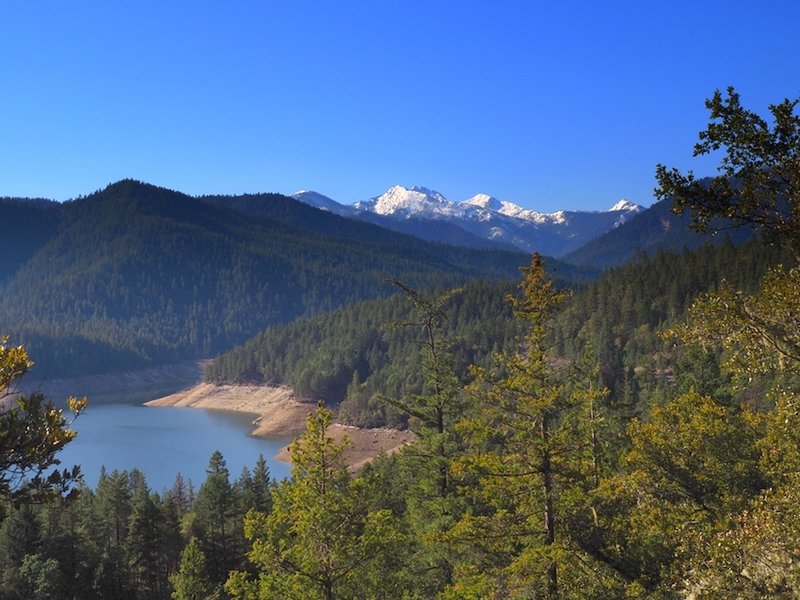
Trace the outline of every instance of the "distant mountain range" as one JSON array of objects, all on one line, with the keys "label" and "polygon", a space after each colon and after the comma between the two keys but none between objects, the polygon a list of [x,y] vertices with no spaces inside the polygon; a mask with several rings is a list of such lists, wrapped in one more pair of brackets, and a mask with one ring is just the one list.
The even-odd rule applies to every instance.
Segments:
[{"label": "distant mountain range", "polygon": [[[51,376],[130,368],[213,355],[237,345],[269,326],[394,292],[387,281],[394,279],[416,288],[454,286],[476,279],[515,279],[529,259],[520,249],[564,257],[545,261],[564,284],[592,279],[604,268],[621,264],[639,253],[697,247],[710,239],[688,230],[688,217],[673,216],[666,201],[645,209],[623,201],[604,212],[573,212],[539,213],[481,194],[462,202],[452,202],[430,189],[394,187],[381,196],[348,207],[313,192],[297,193],[296,199],[278,194],[194,197],[132,180],[123,180],[85,197],[64,204],[43,200],[0,198],[0,335],[10,335],[12,343],[23,343]],[[751,232],[736,232],[734,241],[743,241]]]},{"label": "distant mountain range", "polygon": [[619,201],[607,211],[559,211],[547,214],[524,208],[511,202],[502,201],[483,193],[459,202],[449,200],[438,192],[424,187],[406,187],[397,185],[391,188],[381,195],[352,205],[345,205],[314,191],[299,191],[291,197],[310,205],[344,216],[372,222],[387,228],[411,234],[424,239],[474,247],[490,247],[521,250],[528,253],[536,251],[548,256],[559,257],[575,250],[644,211],[643,207],[625,200]]},{"label": "distant mountain range", "polygon": [[[12,343],[25,343],[39,364],[35,371],[55,375],[90,373],[214,355],[248,339],[267,326],[396,291],[387,281],[395,278],[413,287],[456,286],[475,278],[513,278],[529,259],[519,251],[479,250],[430,242],[316,209],[279,194],[194,197],[132,180],[123,180],[81,199],[62,203],[0,198],[0,335],[10,335]],[[563,264],[557,268],[562,277],[575,270]]]},{"label": "distant mountain range", "polygon": [[647,254],[652,255],[660,251],[673,251],[678,252],[695,249],[706,244],[715,244],[728,240],[735,244],[743,243],[753,237],[755,231],[749,226],[735,227],[729,222],[717,220],[714,225],[723,233],[713,234],[699,233],[690,228],[691,215],[687,212],[680,216],[673,213],[671,200],[661,200],[624,223],[607,231],[579,248],[561,256],[560,259],[568,263],[602,270],[627,263],[635,258],[637,254]]}]

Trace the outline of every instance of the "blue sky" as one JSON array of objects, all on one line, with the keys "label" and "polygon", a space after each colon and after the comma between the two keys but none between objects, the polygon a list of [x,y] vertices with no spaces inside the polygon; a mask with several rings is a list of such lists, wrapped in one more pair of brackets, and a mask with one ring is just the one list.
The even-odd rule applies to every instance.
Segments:
[{"label": "blue sky", "polygon": [[0,4],[0,195],[47,197],[62,200],[89,193],[119,179],[131,177],[192,194],[316,190],[344,203],[369,198],[395,184],[429,186],[458,201],[481,191],[540,211],[607,208],[621,198],[650,205],[656,163],[713,174],[714,161],[691,158],[693,144],[708,120],[703,101],[717,88],[736,86],[746,106],[762,111],[769,103],[800,96],[800,2],[678,1],[585,2],[388,0],[319,2],[290,1],[26,2],[11,0]]}]

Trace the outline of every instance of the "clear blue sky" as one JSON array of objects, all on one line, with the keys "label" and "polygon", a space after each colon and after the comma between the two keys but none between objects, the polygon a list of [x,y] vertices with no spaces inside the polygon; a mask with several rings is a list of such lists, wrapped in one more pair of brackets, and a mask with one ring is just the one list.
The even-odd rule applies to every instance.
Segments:
[{"label": "clear blue sky", "polygon": [[769,103],[800,96],[800,3],[794,0],[577,2],[402,0],[272,1],[8,1],[0,6],[0,195],[47,197],[62,200],[89,193],[119,179],[131,177],[192,194],[316,190],[344,203],[369,198],[396,184],[429,186],[458,201],[481,191],[537,210],[604,209],[623,197],[649,206],[658,162],[705,174],[713,172],[713,162],[690,159],[692,146],[708,118],[703,102],[715,89],[735,85],[748,107],[761,110]]}]

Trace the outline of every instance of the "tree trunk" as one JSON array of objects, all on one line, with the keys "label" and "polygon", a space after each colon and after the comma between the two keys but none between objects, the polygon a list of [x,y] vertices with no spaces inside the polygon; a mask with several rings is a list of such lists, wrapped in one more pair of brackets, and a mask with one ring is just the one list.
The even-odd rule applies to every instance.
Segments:
[{"label": "tree trunk", "polygon": [[[544,541],[545,546],[549,548],[553,546],[555,542],[554,486],[554,477],[548,445],[549,439],[549,415],[546,411],[542,418],[540,428],[540,436],[543,448],[542,461],[543,501],[545,532]],[[551,560],[546,569],[547,587],[548,598],[556,598],[558,594],[557,567],[555,560]]]}]

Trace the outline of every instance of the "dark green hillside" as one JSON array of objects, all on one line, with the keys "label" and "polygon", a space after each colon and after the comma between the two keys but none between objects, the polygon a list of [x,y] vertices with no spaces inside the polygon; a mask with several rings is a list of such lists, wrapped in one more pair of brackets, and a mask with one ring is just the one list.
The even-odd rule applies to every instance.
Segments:
[{"label": "dark green hillside", "polygon": [[267,193],[265,194],[248,194],[236,196],[201,196],[199,199],[214,205],[230,208],[246,214],[270,220],[311,233],[316,233],[343,239],[382,243],[389,241],[408,242],[405,237],[378,227],[321,210],[281,194]]},{"label": "dark green hillside", "polygon": [[630,404],[640,398],[647,398],[658,390],[664,392],[675,384],[675,367],[682,357],[672,355],[669,345],[657,336],[658,331],[683,319],[688,308],[700,293],[717,291],[723,279],[737,289],[754,290],[767,269],[777,264],[790,265],[794,262],[788,252],[753,241],[740,245],[729,242],[707,246],[683,253],[659,252],[652,256],[642,254],[635,260],[623,266],[610,269],[570,299],[556,317],[553,330],[555,351],[561,355],[577,357],[589,347],[597,356],[602,381],[611,391],[610,401],[634,409]]},{"label": "dark green hillside", "polygon": [[751,231],[745,229],[733,231],[713,237],[690,230],[691,219],[689,213],[679,217],[673,213],[671,201],[665,200],[655,204],[629,221],[609,231],[578,249],[562,257],[565,262],[602,269],[624,264],[632,259],[639,253],[653,254],[659,251],[679,251],[697,248],[709,242],[721,242],[729,238],[737,244],[751,238]]},{"label": "dark green hillside", "polygon": [[0,198],[0,240],[3,246],[0,256],[0,285],[14,273],[44,245],[55,233],[63,213],[60,204],[48,200],[32,199]]},{"label": "dark green hillside", "polygon": [[[420,391],[422,387],[422,372],[419,353],[418,328],[386,328],[386,324],[413,321],[412,306],[402,293],[387,298],[362,302],[318,316],[299,319],[287,325],[271,327],[245,344],[218,357],[207,368],[207,379],[219,383],[231,382],[286,383],[301,395],[335,404],[341,403],[341,418],[362,425],[403,424],[397,415],[376,399],[377,394],[399,397]],[[516,332],[505,296],[514,289],[511,281],[476,281],[469,284],[447,304],[448,319],[442,326],[454,343],[456,370],[465,376],[468,365],[480,362],[490,353],[506,346]]]},{"label": "dark green hillside", "polygon": [[[269,325],[393,291],[384,282],[393,277],[417,286],[455,285],[474,277],[511,277],[527,257],[506,252],[483,252],[428,243],[361,224],[339,223],[340,229],[326,235],[323,225],[331,216],[312,209],[310,224],[293,216],[295,226],[286,225],[287,202],[281,197],[269,198],[282,220],[260,218],[158,187],[127,180],[63,206],[62,222],[55,234],[10,278],[0,293],[0,329],[17,341],[27,343],[33,355],[58,374],[134,366],[159,361],[210,355],[240,343]],[[372,236],[361,237],[359,227],[369,227]],[[291,210],[304,207],[293,201]]]},{"label": "dark green hillside", "polygon": [[[664,352],[666,347],[655,332],[680,318],[697,295],[717,288],[723,279],[742,289],[754,289],[767,267],[789,259],[772,248],[754,243],[737,246],[726,243],[681,253],[661,252],[652,257],[643,254],[627,265],[606,271],[601,278],[576,291],[555,317],[552,341],[557,354],[576,359],[588,350],[598,358],[600,376],[611,391],[610,403],[623,405],[646,391],[653,392],[673,385],[673,358]],[[422,390],[422,375],[418,344],[408,343],[409,334],[383,328],[388,323],[411,319],[412,305],[400,294],[389,298],[362,302],[339,310],[268,329],[243,345],[220,356],[207,368],[207,379],[216,382],[261,382],[290,384],[298,394],[340,405],[341,418],[360,425],[403,424],[378,396],[401,397]],[[473,282],[447,304],[444,331],[453,341],[457,373],[465,377],[468,364],[480,363],[490,353],[504,347],[517,332],[505,296],[514,288],[509,282]]]}]

